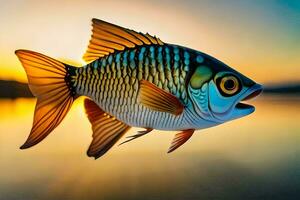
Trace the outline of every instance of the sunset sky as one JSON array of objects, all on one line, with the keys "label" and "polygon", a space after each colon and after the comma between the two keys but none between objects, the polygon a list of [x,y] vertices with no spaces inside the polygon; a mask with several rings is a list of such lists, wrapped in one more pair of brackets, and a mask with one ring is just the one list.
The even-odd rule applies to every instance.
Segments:
[{"label": "sunset sky", "polygon": [[240,1],[229,0],[203,1],[198,0],[188,1],[165,1],[161,0],[141,1],[85,1],[81,0],[73,1],[63,1],[59,0],[49,1],[20,0],[1,2],[0,13],[0,79],[15,80],[26,82],[25,72],[14,54],[15,49],[28,49],[40,52],[52,57],[71,63],[85,64],[81,58],[89,41],[92,18],[97,18],[142,32],[148,32],[161,38],[164,42],[182,45],[202,51],[215,57],[260,83],[272,83],[300,81],[300,1],[284,0],[270,0],[262,1],[258,0]]}]

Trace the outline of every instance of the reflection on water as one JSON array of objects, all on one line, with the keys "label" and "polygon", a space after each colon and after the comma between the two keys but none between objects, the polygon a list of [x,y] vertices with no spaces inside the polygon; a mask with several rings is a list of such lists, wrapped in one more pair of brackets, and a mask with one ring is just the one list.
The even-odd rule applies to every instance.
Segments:
[{"label": "reflection on water", "polygon": [[[291,101],[261,97],[254,102],[257,109],[255,113],[247,117],[220,126],[197,132],[186,144],[171,154],[166,153],[175,132],[163,132],[155,131],[150,134],[120,147],[116,146],[107,154],[96,161],[86,156],[85,152],[91,140],[91,128],[84,114],[82,106],[82,99],[75,103],[71,111],[63,122],[51,135],[38,145],[28,150],[19,150],[18,147],[24,142],[31,127],[35,100],[19,99],[14,101],[4,100],[0,101],[0,199],[6,200],[15,199],[129,199],[181,200],[216,199],[300,199],[300,102],[296,99]],[[138,129],[133,129],[127,134],[132,134]]]}]

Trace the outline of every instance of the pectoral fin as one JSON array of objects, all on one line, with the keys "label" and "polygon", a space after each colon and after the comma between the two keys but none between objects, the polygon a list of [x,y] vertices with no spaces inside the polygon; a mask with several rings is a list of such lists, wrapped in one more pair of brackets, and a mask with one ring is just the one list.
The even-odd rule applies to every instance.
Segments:
[{"label": "pectoral fin", "polygon": [[177,97],[170,93],[145,80],[141,80],[140,82],[139,101],[141,104],[149,108],[150,109],[162,112],[167,112],[172,114],[177,115],[181,114],[183,112],[184,106],[179,100]]},{"label": "pectoral fin", "polygon": [[193,135],[194,131],[194,129],[188,129],[176,134],[168,151],[168,153],[170,153],[182,145]]},{"label": "pectoral fin", "polygon": [[91,100],[85,98],[84,104],[87,116],[92,125],[93,135],[92,134],[93,139],[91,143],[87,152],[87,155],[96,159],[102,156],[128,131],[131,127],[124,123],[116,119],[105,112],[95,103]]}]

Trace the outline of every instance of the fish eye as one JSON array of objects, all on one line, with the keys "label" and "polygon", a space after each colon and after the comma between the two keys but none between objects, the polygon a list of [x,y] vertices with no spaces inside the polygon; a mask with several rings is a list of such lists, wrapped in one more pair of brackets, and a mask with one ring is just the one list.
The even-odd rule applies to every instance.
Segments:
[{"label": "fish eye", "polygon": [[225,76],[220,79],[218,85],[221,92],[227,96],[231,96],[237,93],[240,89],[240,84],[238,80],[235,76],[229,75],[231,76]]}]

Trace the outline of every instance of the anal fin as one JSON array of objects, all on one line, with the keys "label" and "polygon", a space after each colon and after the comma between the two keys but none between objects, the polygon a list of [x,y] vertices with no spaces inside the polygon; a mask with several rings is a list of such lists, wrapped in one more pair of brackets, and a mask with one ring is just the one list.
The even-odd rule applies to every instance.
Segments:
[{"label": "anal fin", "polygon": [[174,138],[170,147],[169,148],[168,153],[170,153],[175,150],[186,142],[193,134],[195,130],[193,129],[186,129],[188,130],[184,130],[181,132],[176,134]]},{"label": "anal fin", "polygon": [[93,139],[91,143],[87,152],[87,155],[96,159],[102,156],[128,131],[131,127],[124,123],[111,116],[102,110],[96,103],[89,99],[85,99],[84,104],[87,116],[92,125],[93,135],[92,134]]}]

